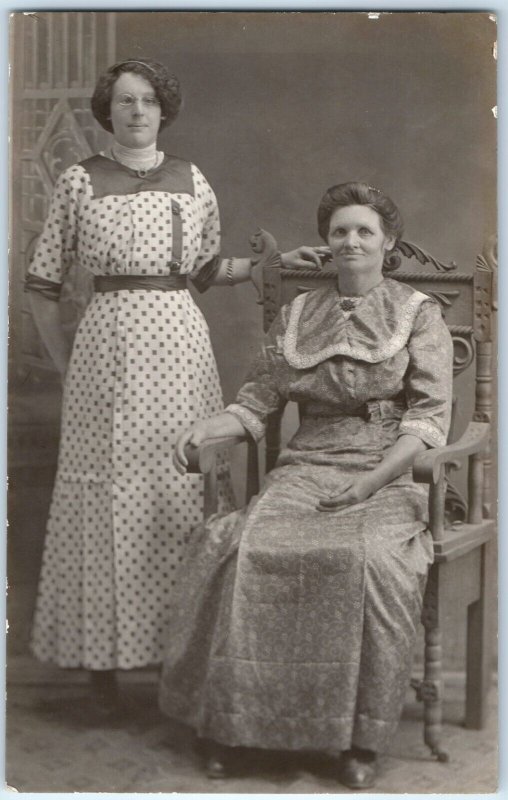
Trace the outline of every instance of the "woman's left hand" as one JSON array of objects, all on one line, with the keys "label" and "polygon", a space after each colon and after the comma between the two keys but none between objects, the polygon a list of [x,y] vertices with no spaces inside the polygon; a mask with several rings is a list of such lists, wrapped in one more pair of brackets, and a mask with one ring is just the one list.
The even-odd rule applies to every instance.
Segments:
[{"label": "woman's left hand", "polygon": [[360,503],[365,500],[376,491],[376,487],[373,482],[366,478],[360,478],[358,479],[349,481],[344,484],[339,493],[333,495],[326,499],[320,500],[316,510],[332,512],[344,507]]},{"label": "woman's left hand", "polygon": [[286,253],[281,253],[281,259],[283,267],[292,268],[312,268],[321,269],[324,261],[330,260],[330,249],[326,246],[319,246],[315,247],[307,246],[300,246],[294,250]]}]

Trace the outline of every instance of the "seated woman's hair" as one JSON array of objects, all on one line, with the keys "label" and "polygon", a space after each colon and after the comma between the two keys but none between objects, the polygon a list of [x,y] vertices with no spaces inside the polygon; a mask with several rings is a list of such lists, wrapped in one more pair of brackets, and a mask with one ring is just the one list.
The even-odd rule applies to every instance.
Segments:
[{"label": "seated woman's hair", "polygon": [[117,63],[108,68],[98,79],[91,101],[92,113],[104,129],[111,133],[113,132],[110,118],[111,114],[110,110],[114,84],[122,73],[133,73],[140,76],[150,83],[159,101],[161,108],[161,119],[160,130],[169,125],[177,117],[182,101],[179,81],[163,64],[149,59],[141,58],[137,59],[128,59]]},{"label": "seated woman's hair", "polygon": [[[319,235],[327,242],[328,238],[330,221],[332,215],[337,208],[355,205],[366,205],[376,211],[379,216],[383,230],[386,235],[395,237],[395,250],[403,232],[403,221],[400,213],[394,202],[380,190],[361,182],[347,182],[333,186],[327,190],[320,202],[317,214]],[[391,252],[386,254],[383,266],[384,271],[396,270],[400,263],[400,257],[396,254]]]}]

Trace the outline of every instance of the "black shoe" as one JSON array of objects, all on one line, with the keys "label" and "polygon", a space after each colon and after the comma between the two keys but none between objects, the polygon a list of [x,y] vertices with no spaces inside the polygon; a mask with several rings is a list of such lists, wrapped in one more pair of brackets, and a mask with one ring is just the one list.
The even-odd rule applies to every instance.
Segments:
[{"label": "black shoe", "polygon": [[377,775],[377,757],[375,752],[367,750],[362,750],[358,748],[354,748],[344,752],[341,757],[339,771],[339,779],[341,783],[349,788],[358,790],[369,789],[373,787],[375,783]]},{"label": "black shoe", "polygon": [[208,778],[213,779],[220,779],[228,777],[227,758],[227,749],[226,747],[215,742],[209,741],[206,748],[205,765],[205,771]]}]

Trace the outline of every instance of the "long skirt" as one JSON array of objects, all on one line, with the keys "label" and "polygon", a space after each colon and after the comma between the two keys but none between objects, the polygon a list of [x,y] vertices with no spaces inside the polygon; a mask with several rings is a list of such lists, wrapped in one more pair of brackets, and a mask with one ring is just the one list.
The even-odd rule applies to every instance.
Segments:
[{"label": "long skirt", "polygon": [[272,470],[261,494],[245,510],[208,520],[193,532],[182,568],[170,630],[160,691],[161,708],[170,716],[193,726],[199,735],[225,744],[280,749],[308,749],[337,752],[355,745],[377,751],[385,749],[396,729],[408,681],[428,568],[432,558],[432,541],[425,524],[427,493],[405,474],[362,503],[330,513],[315,510],[319,500],[334,493],[343,476],[341,469],[329,466],[287,465]]},{"label": "long skirt", "polygon": [[[47,530],[32,638],[32,651],[41,660],[54,662],[63,667],[83,667],[93,669],[134,668],[161,662],[171,614],[171,596],[186,537],[203,516],[202,475],[179,475],[172,463],[173,448],[179,434],[194,422],[223,409],[220,385],[206,322],[187,290],[171,292],[124,290],[94,295],[77,332],[65,384],[58,468]],[[233,506],[226,467],[219,480],[221,510],[228,512]]]}]

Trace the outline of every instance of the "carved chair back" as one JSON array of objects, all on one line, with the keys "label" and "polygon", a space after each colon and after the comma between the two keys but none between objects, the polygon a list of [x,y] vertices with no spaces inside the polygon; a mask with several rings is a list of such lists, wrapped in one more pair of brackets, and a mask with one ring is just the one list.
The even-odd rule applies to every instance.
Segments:
[{"label": "carved chair back", "polygon": [[[454,347],[454,379],[469,369],[474,375],[474,394],[472,420],[479,422],[490,422],[492,415],[492,361],[493,345],[492,312],[495,307],[495,289],[497,265],[495,243],[492,238],[477,259],[474,271],[470,273],[459,271],[455,263],[444,263],[410,242],[399,242],[399,253],[402,257],[400,266],[388,274],[390,278],[404,282],[427,294],[439,302],[445,320],[452,335]],[[299,294],[336,281],[336,271],[331,267],[315,270],[287,269],[269,265],[269,260],[263,271],[262,300],[264,330],[268,329],[281,307],[290,302]],[[266,472],[272,468],[279,454],[281,438],[281,414],[277,413],[269,421],[266,437]],[[467,513],[466,502],[447,477],[447,515],[450,520],[464,519]],[[486,451],[484,465],[483,516],[489,519],[491,503],[490,454]],[[456,386],[455,393],[462,400],[463,390],[459,393]]]}]

